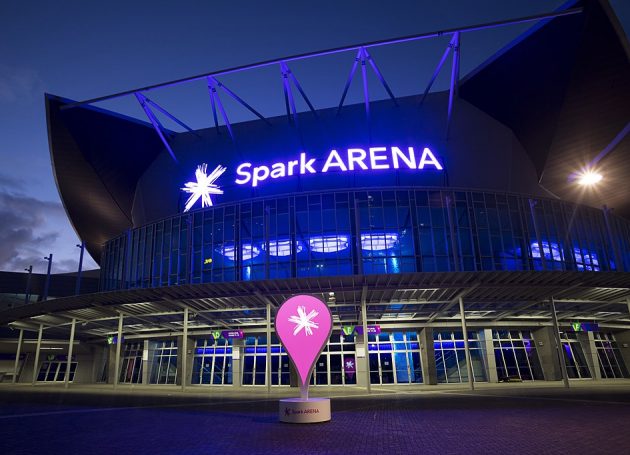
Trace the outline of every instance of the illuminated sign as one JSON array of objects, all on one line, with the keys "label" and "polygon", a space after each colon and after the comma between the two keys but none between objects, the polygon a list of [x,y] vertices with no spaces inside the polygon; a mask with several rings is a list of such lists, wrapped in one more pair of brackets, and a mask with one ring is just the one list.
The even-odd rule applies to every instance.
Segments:
[{"label": "illuminated sign", "polygon": [[367,149],[355,148],[348,148],[345,154],[332,149],[321,168],[317,166],[315,158],[309,158],[305,152],[300,153],[299,158],[293,160],[278,162],[268,165],[260,165],[254,166],[251,162],[246,162],[239,165],[236,170],[238,177],[235,181],[235,184],[256,186],[268,179],[277,179],[291,176],[324,173],[332,171],[360,171],[394,169],[402,169],[423,170],[431,168],[442,171],[443,167],[429,148],[424,148],[419,157],[413,147],[408,147],[406,151],[398,147],[371,147]]},{"label": "illuminated sign", "polygon": [[[361,335],[363,334],[363,326],[359,325],[357,326],[342,326],[342,331],[346,336],[350,336],[354,333]],[[381,329],[379,325],[368,325],[367,328],[368,334],[381,334]]]},{"label": "illuminated sign", "polygon": [[594,332],[599,330],[599,327],[597,323],[576,322],[572,322],[571,325],[573,329],[573,331],[577,332],[581,331]]},{"label": "illuminated sign", "polygon": [[[381,333],[381,329],[379,325],[369,325],[368,327],[367,325],[367,330],[368,334],[379,334]],[[356,333],[360,335],[363,335],[363,327],[361,326],[356,326],[355,329]]]},{"label": "illuminated sign", "polygon": [[195,174],[196,178],[196,182],[187,182],[181,190],[190,194],[185,206],[184,212],[188,212],[201,197],[203,208],[212,206],[211,194],[223,194],[223,190],[221,190],[219,186],[214,183],[227,169],[219,164],[208,176],[207,171],[207,164],[205,163],[198,166]]},{"label": "illuminated sign", "polygon": [[[416,171],[428,170],[443,171],[443,166],[428,146],[417,152],[413,147],[387,147],[381,146],[365,148],[349,148],[344,151],[333,149],[322,162],[308,156],[306,152],[301,152],[296,159],[276,162],[268,165],[245,162],[237,166],[235,184],[256,187],[269,179],[274,180],[295,176],[336,172],[355,172],[406,169]],[[216,182],[226,171],[226,167],[219,165],[208,175],[207,164],[203,162],[195,171],[195,181],[189,181],[180,188],[183,192],[190,194],[185,204],[184,212],[188,212],[200,199],[204,208],[214,205],[211,196],[224,194],[221,188]],[[287,255],[287,246],[280,244],[270,245],[270,251],[276,250],[274,255]],[[322,239],[320,247],[324,252],[330,248],[339,248],[339,243],[329,244],[328,239]],[[383,238],[380,242],[384,245],[397,240],[390,238]],[[252,252],[252,257],[258,253]]]}]

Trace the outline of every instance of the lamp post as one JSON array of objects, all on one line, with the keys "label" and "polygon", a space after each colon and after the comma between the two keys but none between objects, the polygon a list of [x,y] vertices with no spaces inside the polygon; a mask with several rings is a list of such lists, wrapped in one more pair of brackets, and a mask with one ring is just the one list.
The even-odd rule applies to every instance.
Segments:
[{"label": "lamp post", "polygon": [[44,291],[43,297],[42,301],[46,301],[48,297],[48,295],[50,280],[51,270],[53,255],[51,252],[48,257],[44,257],[44,259],[48,261],[47,275],[46,277]]},{"label": "lamp post", "polygon": [[30,267],[23,269],[28,272],[26,287],[25,294],[25,304],[28,304],[30,300],[31,281],[32,273],[33,266],[32,265],[28,266]]},{"label": "lamp post", "polygon": [[80,248],[80,254],[78,270],[77,278],[76,282],[75,295],[79,295],[80,291],[81,278],[82,268],[83,257],[84,255],[85,243],[83,240],[81,244],[77,244],[76,247]]}]

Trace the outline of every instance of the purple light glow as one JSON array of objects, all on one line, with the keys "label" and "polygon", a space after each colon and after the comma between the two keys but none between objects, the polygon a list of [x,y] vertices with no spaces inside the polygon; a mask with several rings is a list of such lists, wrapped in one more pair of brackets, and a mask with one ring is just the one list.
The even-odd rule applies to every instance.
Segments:
[{"label": "purple light glow", "polygon": [[[545,259],[551,259],[555,261],[562,261],[562,255],[558,243],[542,241],[541,243],[543,252]],[[532,258],[541,258],[541,253],[540,248],[538,242],[532,242],[531,244]]]},{"label": "purple light glow", "polygon": [[[242,244],[241,248],[242,254],[242,260],[249,260],[256,257],[260,254],[260,249],[257,247],[250,244]],[[227,259],[234,261],[236,257],[236,252],[237,250],[234,244],[220,246],[216,251],[223,255]]]},{"label": "purple light glow", "polygon": [[[282,257],[291,255],[291,240],[279,240],[277,241],[270,241],[269,246],[267,252],[270,256],[278,256]],[[296,242],[295,246],[296,248],[296,253],[300,253],[303,249],[301,242]]]},{"label": "purple light glow", "polygon": [[309,243],[311,250],[315,252],[325,253],[329,253],[341,251],[347,249],[349,244],[348,236],[342,235],[332,235],[330,236],[316,236],[310,238]]},{"label": "purple light glow", "polygon": [[363,250],[378,251],[386,250],[392,248],[397,245],[398,239],[398,234],[392,233],[374,233],[372,234],[361,234],[361,244]]}]

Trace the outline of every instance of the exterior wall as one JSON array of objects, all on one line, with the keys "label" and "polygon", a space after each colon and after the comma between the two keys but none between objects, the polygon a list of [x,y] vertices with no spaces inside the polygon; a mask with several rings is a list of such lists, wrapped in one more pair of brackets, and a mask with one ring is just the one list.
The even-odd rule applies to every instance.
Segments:
[{"label": "exterior wall", "polygon": [[618,344],[622,358],[625,364],[626,368],[630,369],[630,330],[626,330],[624,331],[615,332],[615,338]]},{"label": "exterior wall", "polygon": [[424,384],[429,385],[433,385],[437,384],[437,373],[435,364],[434,343],[432,327],[425,327],[419,332],[419,336],[421,353],[421,360],[423,379]]},{"label": "exterior wall", "polygon": [[559,348],[557,347],[553,331],[554,331],[554,327],[542,327],[532,332],[535,341],[545,380],[550,381],[557,381],[562,379],[562,374],[559,357]]},{"label": "exterior wall", "polygon": [[497,383],[499,380],[497,372],[497,368],[496,361],[494,353],[494,346],[492,334],[492,329],[484,329],[482,333],[482,339],[485,347],[484,350],[486,355],[486,359],[487,373],[488,382],[493,383]]},{"label": "exterior wall", "polygon": [[500,193],[398,187],[390,189],[299,194],[269,199],[258,199],[220,206],[181,215],[141,227],[108,242],[103,249],[102,288],[106,290],[168,286],[177,284],[298,278],[312,276],[356,275],[446,271],[510,271],[533,270],[606,271],[615,270],[614,252],[609,239],[605,218],[601,210],[547,199],[532,200],[525,197]]},{"label": "exterior wall", "polygon": [[597,380],[602,379],[599,364],[597,350],[595,344],[594,337],[592,332],[578,332],[578,339],[582,347],[584,355],[586,359],[593,380]]}]

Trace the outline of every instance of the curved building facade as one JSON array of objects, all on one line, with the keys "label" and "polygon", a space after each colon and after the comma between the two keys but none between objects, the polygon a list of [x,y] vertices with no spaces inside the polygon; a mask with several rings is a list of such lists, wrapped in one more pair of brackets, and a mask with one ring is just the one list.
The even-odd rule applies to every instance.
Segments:
[{"label": "curved building facade", "polygon": [[410,273],[418,272],[537,271],[616,271],[620,259],[627,268],[630,255],[630,223],[605,211],[557,200],[485,191],[408,187],[339,191],[311,192],[247,200],[236,204],[224,204],[171,217],[131,230],[105,244],[101,261],[103,290],[112,290],[203,283],[349,275]]},{"label": "curved building facade", "polygon": [[[627,42],[605,2],[587,1],[536,22],[535,26],[466,76],[459,80],[459,36],[470,28],[448,32],[453,71],[449,90],[396,98],[368,45],[348,48],[362,68],[364,102],[344,105],[348,85],[359,83],[352,69],[338,108],[315,109],[288,58],[265,64],[280,67],[287,115],[266,117],[244,100],[227,80],[232,70],[200,76],[208,87],[210,127],[192,128],[149,97],[158,86],[130,91],[148,120],[142,121],[91,106],[95,100],[79,103],[47,94],[46,105],[53,170],[67,214],[101,268],[100,292],[18,307],[0,314],[0,322],[20,331],[20,339],[0,344],[14,378],[21,382],[97,382],[194,386],[290,386],[297,381],[286,352],[273,332],[273,317],[279,305],[294,294],[311,294],[325,301],[333,315],[333,335],[314,366],[313,385],[365,386],[472,382],[625,378],[630,364],[630,190],[627,186],[629,149],[630,85]],[[611,169],[598,191],[578,190],[575,173],[588,161]],[[251,113],[254,121],[229,122],[228,97]],[[365,74],[369,69],[390,98],[374,101]],[[42,356],[42,342],[64,353]],[[304,97],[305,112],[294,108],[297,96]]]}]

